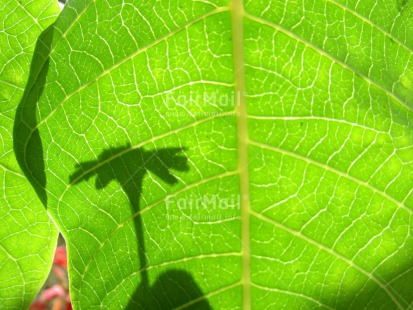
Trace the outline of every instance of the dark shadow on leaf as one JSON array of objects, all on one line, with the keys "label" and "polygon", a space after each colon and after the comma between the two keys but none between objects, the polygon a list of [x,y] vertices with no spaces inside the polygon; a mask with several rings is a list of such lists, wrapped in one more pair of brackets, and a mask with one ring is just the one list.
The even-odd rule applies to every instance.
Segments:
[{"label": "dark shadow on leaf", "polygon": [[168,270],[168,271],[160,275],[152,287],[146,287],[141,284],[135,293],[125,310],[156,309],[174,309],[178,308],[189,309],[210,310],[211,308],[208,302],[204,297],[202,292],[195,282],[190,274],[182,270]]},{"label": "dark shadow on leaf", "polygon": [[28,81],[21,101],[17,109],[13,131],[13,145],[16,158],[22,170],[34,188],[37,194],[45,207],[47,207],[46,178],[42,144],[39,132],[37,128],[38,122],[36,117],[37,105],[43,91],[49,69],[49,56],[53,39],[54,27],[54,23],[39,35],[36,45],[32,60]]},{"label": "dark shadow on leaf", "polygon": [[[135,232],[137,237],[141,274],[141,281],[127,309],[172,309],[183,305],[193,300],[202,299],[203,294],[192,278],[187,272],[179,270],[170,270],[160,276],[151,288],[146,270],[147,264],[142,219],[139,213],[140,209],[139,205],[144,175],[149,171],[166,183],[172,185],[179,181],[172,173],[171,170],[184,172],[189,170],[187,159],[183,154],[184,148],[167,148],[147,151],[142,148],[133,149],[130,145],[103,150],[96,161],[89,161],[77,165],[77,169],[70,177],[70,182],[75,185],[82,181],[86,181],[95,176],[95,188],[100,190],[108,186],[110,182],[115,181],[119,183],[128,198],[134,217]],[[209,309],[209,304],[206,300],[196,303],[203,309]]]}]

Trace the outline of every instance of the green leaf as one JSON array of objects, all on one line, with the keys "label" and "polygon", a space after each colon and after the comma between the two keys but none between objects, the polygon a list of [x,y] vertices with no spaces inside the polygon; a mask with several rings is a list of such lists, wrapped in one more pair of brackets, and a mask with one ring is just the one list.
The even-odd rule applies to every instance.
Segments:
[{"label": "green leaf", "polygon": [[240,1],[94,1],[70,1],[36,55],[43,60],[35,69],[16,121],[16,152],[20,162],[68,241],[71,293],[74,309],[163,309],[192,307],[196,309],[275,308],[406,309],[413,304],[413,239],[411,233],[413,206],[413,59],[413,1],[364,0]]},{"label": "green leaf", "polygon": [[20,169],[13,151],[13,124],[17,107],[23,95],[23,91],[29,76],[30,65],[34,50],[36,40],[40,33],[54,21],[59,11],[56,1],[45,0],[41,1],[13,1],[4,1],[0,6],[0,21],[1,25],[0,38],[0,125],[0,180],[1,186],[0,203],[1,207],[0,212],[1,224],[0,231],[0,304],[2,309],[23,309],[27,308],[44,282],[50,270],[57,238],[57,230],[45,210],[32,187]]}]

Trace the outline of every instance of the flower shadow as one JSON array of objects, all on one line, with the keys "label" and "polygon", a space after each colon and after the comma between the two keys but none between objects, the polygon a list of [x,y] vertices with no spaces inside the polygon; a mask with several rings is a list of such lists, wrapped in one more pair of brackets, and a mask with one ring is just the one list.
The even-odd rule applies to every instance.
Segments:
[{"label": "flower shadow", "polygon": [[185,172],[189,170],[188,159],[184,155],[185,148],[166,148],[151,150],[145,150],[141,148],[133,148],[128,144],[124,146],[104,149],[96,160],[84,162],[77,165],[76,170],[70,177],[70,183],[74,185],[87,180],[95,176],[95,189],[102,190],[113,181],[118,182],[129,201],[132,213],[136,215],[134,219],[135,232],[137,237],[137,242],[141,281],[126,309],[172,309],[194,304],[197,309],[210,309],[208,302],[204,299],[201,291],[190,274],[183,270],[168,270],[159,276],[152,287],[150,284],[147,271],[147,254],[145,248],[143,225],[140,210],[140,199],[142,192],[142,186],[145,174],[149,171],[167,184],[173,185],[177,183],[179,179],[171,171]]}]

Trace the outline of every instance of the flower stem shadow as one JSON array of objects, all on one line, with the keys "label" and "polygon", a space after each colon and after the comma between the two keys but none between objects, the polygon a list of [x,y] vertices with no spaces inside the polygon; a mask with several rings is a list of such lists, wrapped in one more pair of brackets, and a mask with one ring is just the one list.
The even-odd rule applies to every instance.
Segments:
[{"label": "flower stem shadow", "polygon": [[[95,175],[95,189],[102,190],[113,181],[118,182],[129,201],[132,213],[137,214],[140,210],[140,199],[142,192],[142,186],[145,174],[149,171],[167,184],[173,185],[178,182],[177,177],[172,174],[171,170],[184,172],[189,170],[187,159],[184,155],[185,148],[167,148],[152,150],[145,150],[141,148],[133,148],[129,145],[119,147],[105,149],[98,157],[97,160],[84,162],[77,165],[77,169],[70,177],[70,184],[77,184],[86,181]],[[208,302],[202,298],[203,294],[189,273],[182,270],[169,270],[159,276],[151,288],[147,270],[147,255],[145,247],[142,217],[139,213],[134,219],[135,231],[137,238],[137,244],[139,259],[141,281],[126,309],[173,309],[194,301],[200,300],[197,304],[197,309],[210,309]]]}]

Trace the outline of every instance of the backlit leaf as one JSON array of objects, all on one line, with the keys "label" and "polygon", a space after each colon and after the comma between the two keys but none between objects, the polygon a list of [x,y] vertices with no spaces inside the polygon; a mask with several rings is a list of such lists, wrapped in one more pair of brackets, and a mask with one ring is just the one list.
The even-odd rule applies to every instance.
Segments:
[{"label": "backlit leaf", "polygon": [[57,230],[45,210],[32,187],[18,166],[13,150],[13,124],[17,107],[22,97],[24,88],[28,79],[31,61],[37,38],[43,30],[49,26],[55,19],[59,10],[57,2],[48,0],[24,1],[11,0],[0,2],[0,136],[0,182],[1,186],[0,205],[0,309],[26,309],[35,296],[48,275],[53,258],[54,248],[56,244]]},{"label": "backlit leaf", "polygon": [[76,309],[168,309],[172,308],[259,309],[406,309],[413,304],[413,239],[411,234],[413,167],[413,59],[413,1],[362,0],[228,1],[75,1],[69,2],[36,55],[41,61],[33,70],[32,86],[22,102],[16,125],[16,149],[19,161],[67,238],[72,300]]}]

